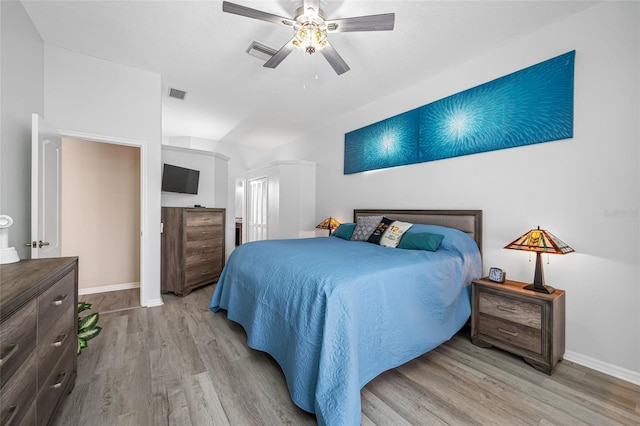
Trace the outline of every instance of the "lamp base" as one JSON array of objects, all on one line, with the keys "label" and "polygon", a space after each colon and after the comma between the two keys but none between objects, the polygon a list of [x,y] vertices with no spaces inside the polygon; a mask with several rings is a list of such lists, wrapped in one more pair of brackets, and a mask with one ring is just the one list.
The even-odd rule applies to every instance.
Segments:
[{"label": "lamp base", "polygon": [[547,294],[552,294],[555,292],[555,288],[552,287],[547,285],[540,285],[533,283],[535,284],[530,284],[524,287],[525,291],[526,290],[534,291]]},{"label": "lamp base", "polygon": [[15,263],[20,261],[20,259],[16,250],[14,247],[8,247],[6,248],[0,248],[0,264],[4,264]]}]

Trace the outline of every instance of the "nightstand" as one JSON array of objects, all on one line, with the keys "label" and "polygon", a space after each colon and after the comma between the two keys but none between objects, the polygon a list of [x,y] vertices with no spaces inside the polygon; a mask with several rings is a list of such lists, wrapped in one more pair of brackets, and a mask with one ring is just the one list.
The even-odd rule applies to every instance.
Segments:
[{"label": "nightstand", "polygon": [[476,346],[487,347],[495,346],[522,357],[536,369],[550,375],[557,363],[563,358],[565,346],[565,291],[556,289],[553,294],[545,294],[523,289],[527,283],[506,280],[502,285],[483,278],[472,282],[472,302],[471,339]]}]

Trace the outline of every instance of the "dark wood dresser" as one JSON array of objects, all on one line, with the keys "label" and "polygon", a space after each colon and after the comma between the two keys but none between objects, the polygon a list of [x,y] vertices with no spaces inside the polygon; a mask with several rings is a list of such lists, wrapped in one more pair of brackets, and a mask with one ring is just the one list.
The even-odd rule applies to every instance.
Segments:
[{"label": "dark wood dresser", "polygon": [[74,257],[25,260],[11,264],[0,265],[0,424],[25,425],[46,425],[52,417],[62,398],[73,389],[77,373],[77,330],[78,258]]},{"label": "dark wood dresser", "polygon": [[483,347],[495,346],[523,357],[527,362],[540,371],[551,374],[557,363],[563,359],[565,348],[565,291],[557,289],[553,294],[546,294],[524,289],[526,283],[507,280],[503,283],[495,283],[483,278],[472,282],[472,308],[471,337],[474,344]]},{"label": "dark wood dresser", "polygon": [[224,265],[225,255],[225,208],[198,208],[162,207],[162,214],[163,231],[162,236],[161,293],[172,292],[180,296],[185,296],[198,287],[216,282],[221,274]]}]

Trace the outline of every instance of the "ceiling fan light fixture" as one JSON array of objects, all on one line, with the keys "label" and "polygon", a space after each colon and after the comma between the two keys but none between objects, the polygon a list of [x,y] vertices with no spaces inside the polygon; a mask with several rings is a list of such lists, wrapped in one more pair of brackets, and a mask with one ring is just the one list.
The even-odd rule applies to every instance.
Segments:
[{"label": "ceiling fan light fixture", "polygon": [[310,54],[312,54],[322,49],[326,44],[327,34],[326,29],[314,23],[306,23],[296,27],[294,30],[294,35],[293,44],[298,48]]}]

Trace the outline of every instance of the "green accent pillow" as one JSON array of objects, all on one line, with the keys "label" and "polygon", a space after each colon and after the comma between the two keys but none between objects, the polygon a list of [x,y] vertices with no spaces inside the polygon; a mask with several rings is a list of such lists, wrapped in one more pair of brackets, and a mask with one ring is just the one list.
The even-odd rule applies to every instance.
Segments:
[{"label": "green accent pillow", "polygon": [[351,240],[350,239],[357,224],[353,223],[342,223],[344,224],[340,224],[332,234],[332,236],[333,236],[347,240]]},{"label": "green accent pillow", "polygon": [[425,232],[426,233],[406,233],[403,235],[397,248],[418,250],[437,251],[444,237],[443,235],[429,233]]}]

